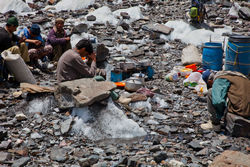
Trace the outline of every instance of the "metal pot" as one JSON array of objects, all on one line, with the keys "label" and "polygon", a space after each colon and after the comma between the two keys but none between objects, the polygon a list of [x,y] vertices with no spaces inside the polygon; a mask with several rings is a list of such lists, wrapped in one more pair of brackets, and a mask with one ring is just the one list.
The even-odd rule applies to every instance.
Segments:
[{"label": "metal pot", "polygon": [[131,76],[133,76],[133,78],[137,78],[139,80],[144,84],[145,82],[145,74],[141,73],[135,73]]},{"label": "metal pot", "polygon": [[136,91],[142,87],[143,85],[143,83],[139,80],[136,78],[130,78],[126,81],[125,82],[125,90],[130,91]]}]

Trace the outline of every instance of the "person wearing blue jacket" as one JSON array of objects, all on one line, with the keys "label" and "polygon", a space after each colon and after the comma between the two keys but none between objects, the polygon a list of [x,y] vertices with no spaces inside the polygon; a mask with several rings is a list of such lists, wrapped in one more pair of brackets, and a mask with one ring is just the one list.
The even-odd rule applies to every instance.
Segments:
[{"label": "person wearing blue jacket", "polygon": [[35,24],[31,24],[33,25],[30,27],[25,28],[19,31],[18,34],[20,37],[24,37],[25,38],[25,42],[28,48],[28,54],[30,58],[31,63],[37,64],[35,63],[39,60],[37,59],[42,59],[46,56],[51,54],[52,52],[52,46],[50,45],[45,45],[45,43],[41,35],[41,31],[39,25]]}]

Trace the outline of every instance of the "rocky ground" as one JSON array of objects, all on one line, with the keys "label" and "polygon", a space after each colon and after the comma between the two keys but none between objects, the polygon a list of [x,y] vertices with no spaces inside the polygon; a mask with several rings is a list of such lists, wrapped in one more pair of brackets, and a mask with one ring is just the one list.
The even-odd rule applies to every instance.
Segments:
[{"label": "rocky ground", "polygon": [[[193,167],[208,166],[214,158],[225,150],[232,150],[250,154],[250,139],[240,137],[232,137],[223,130],[219,133],[201,129],[200,124],[204,123],[210,118],[207,109],[206,96],[198,95],[188,88],[184,87],[181,80],[177,82],[168,82],[164,80],[164,76],[177,65],[181,65],[181,57],[182,49],[187,46],[179,40],[171,41],[156,38],[152,38],[150,32],[141,30],[142,26],[150,22],[159,23],[165,23],[170,20],[184,19],[185,12],[191,4],[187,1],[154,1],[147,9],[141,8],[143,14],[146,18],[129,24],[121,23],[121,29],[111,25],[95,25],[89,28],[88,32],[98,37],[98,41],[112,46],[123,41],[132,43],[141,38],[153,39],[145,42],[134,52],[127,55],[131,60],[150,59],[155,71],[154,78],[146,82],[146,88],[158,90],[158,95],[168,104],[162,109],[157,103],[151,102],[152,112],[125,107],[124,111],[128,117],[144,128],[148,135],[131,140],[117,139],[112,139],[97,141],[92,141],[83,136],[78,135],[69,130],[72,120],[67,123],[71,110],[59,110],[56,102],[54,102],[53,94],[39,94],[33,95],[24,93],[20,96],[14,96],[14,92],[20,91],[19,85],[13,85],[9,88],[1,87],[0,92],[0,141],[0,164],[5,166],[90,166],[188,166]],[[37,11],[35,15],[18,17],[22,25],[27,25],[31,22],[38,21],[44,28],[44,35],[49,30],[54,16],[68,18],[78,17],[86,14],[90,11],[105,5],[114,10],[140,5],[145,6],[145,1],[124,1],[120,4],[115,5],[110,1],[98,1],[87,9],[70,12],[65,11],[54,13],[39,10],[48,2],[36,0],[32,7]],[[229,7],[222,7],[217,4],[207,4],[207,9],[210,22],[215,23],[218,17],[223,18],[224,24],[232,27],[234,32],[249,33],[250,22],[242,19],[237,20],[227,17]],[[55,71],[45,73],[38,70],[34,75],[41,85],[56,86]],[[46,110],[30,113],[28,108],[29,100],[40,99],[44,101],[50,101],[44,106],[34,106]],[[113,63],[112,56],[122,54],[115,50],[111,50],[107,62]],[[170,48],[166,49],[161,46],[166,43],[171,44]],[[0,17],[4,21],[3,13]]]}]

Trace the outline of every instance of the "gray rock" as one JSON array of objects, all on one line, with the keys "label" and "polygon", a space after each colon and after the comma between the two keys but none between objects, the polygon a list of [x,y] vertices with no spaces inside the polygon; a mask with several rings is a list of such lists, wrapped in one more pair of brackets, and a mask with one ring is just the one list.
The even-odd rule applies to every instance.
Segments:
[{"label": "gray rock", "polygon": [[[110,95],[110,91],[117,87],[116,86],[113,82],[105,81],[98,82],[93,79],[89,78],[84,78],[82,79],[81,79],[70,81],[59,83],[57,88],[55,92],[55,96],[59,104],[59,108],[66,109],[66,108],[77,107],[82,107],[93,104],[94,102],[99,101],[100,101],[106,98]],[[75,90],[80,90],[80,93],[76,94],[73,93],[77,91]]]},{"label": "gray rock", "polygon": [[129,158],[127,164],[128,167],[136,167],[137,163],[138,160],[134,158]]},{"label": "gray rock", "polygon": [[169,117],[165,115],[158,112],[152,112],[153,115],[155,119],[164,120],[168,118],[169,118]]},{"label": "gray rock", "polygon": [[120,26],[118,26],[116,30],[118,34],[119,33],[123,33],[124,31],[122,27]]},{"label": "gray rock", "polygon": [[68,158],[67,152],[69,152],[65,149],[61,148],[54,147],[56,148],[52,148],[50,155],[50,159],[58,162],[65,162]]},{"label": "gray rock", "polygon": [[121,12],[120,14],[123,18],[124,19],[130,19],[130,17],[128,13],[126,12]]},{"label": "gray rock", "polygon": [[96,19],[97,18],[93,15],[89,15],[88,17],[87,15],[87,21],[95,21]]},{"label": "gray rock", "polygon": [[7,137],[7,130],[5,128],[1,127],[0,128],[0,141],[4,140],[5,137]]},{"label": "gray rock", "polygon": [[155,145],[151,147],[150,147],[149,151],[152,152],[162,151],[161,150],[161,146],[159,145]]},{"label": "gray rock", "polygon": [[71,116],[70,118],[62,122],[61,123],[60,128],[61,126],[61,133],[64,134],[68,132],[70,130],[72,121],[73,121],[73,119]]},{"label": "gray rock", "polygon": [[107,56],[109,56],[109,49],[104,46],[106,45],[102,44],[98,44],[96,50],[96,61],[99,62],[105,61]]},{"label": "gray rock", "polygon": [[9,149],[11,145],[11,141],[2,141],[0,145],[0,150],[5,150]]},{"label": "gray rock", "polygon": [[200,142],[197,140],[193,140],[189,143],[187,144],[196,151],[198,151],[204,148],[201,144],[200,146]]},{"label": "gray rock", "polygon": [[120,23],[120,26],[125,30],[129,30],[130,27],[128,23],[127,25],[127,23],[123,21],[123,22]]},{"label": "gray rock", "polygon": [[6,106],[4,102],[0,99],[0,109],[7,107]]},{"label": "gray rock", "polygon": [[161,161],[167,159],[167,155],[166,152],[161,152],[159,153],[153,155],[153,156],[156,163],[160,163]]},{"label": "gray rock", "polygon": [[43,138],[43,136],[36,132],[35,132],[31,134],[31,139],[39,139]]},{"label": "gray rock", "polygon": [[155,39],[153,42],[154,44],[161,45],[165,44],[165,40],[160,38],[161,39]]},{"label": "gray rock", "polygon": [[239,16],[244,19],[246,20],[250,20],[250,8],[246,7],[241,7],[243,8],[240,8],[239,12]]},{"label": "gray rock", "polygon": [[28,157],[25,157],[21,158],[17,160],[16,159],[12,165],[12,167],[22,167],[26,165],[31,159]]},{"label": "gray rock", "polygon": [[206,156],[210,153],[209,152],[208,148],[205,148],[196,153],[197,156]]},{"label": "gray rock", "polygon": [[0,152],[0,163],[10,160],[12,156],[11,155],[10,153],[4,152]]},{"label": "gray rock", "polygon": [[166,35],[169,35],[173,30],[173,29],[163,24],[158,24],[159,23],[155,24],[150,24],[143,26],[144,31],[145,30],[148,30],[157,32],[162,33]]}]

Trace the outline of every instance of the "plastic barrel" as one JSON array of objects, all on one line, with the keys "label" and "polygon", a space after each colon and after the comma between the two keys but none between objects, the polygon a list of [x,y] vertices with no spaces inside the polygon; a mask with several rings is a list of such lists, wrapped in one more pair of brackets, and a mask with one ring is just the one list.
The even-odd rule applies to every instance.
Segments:
[{"label": "plastic barrel", "polygon": [[122,72],[118,71],[111,71],[111,81],[115,82],[119,82],[122,81]]},{"label": "plastic barrel", "polygon": [[227,44],[226,53],[225,66],[225,70],[236,71],[240,72],[245,75],[249,75],[250,73],[250,38],[249,36],[245,36],[233,35],[234,36],[230,36]]},{"label": "plastic barrel", "polygon": [[219,71],[222,69],[222,62],[223,54],[222,45],[223,44],[219,43],[208,42],[203,45],[202,60],[203,67],[206,71],[206,69],[210,69],[214,70]]}]

